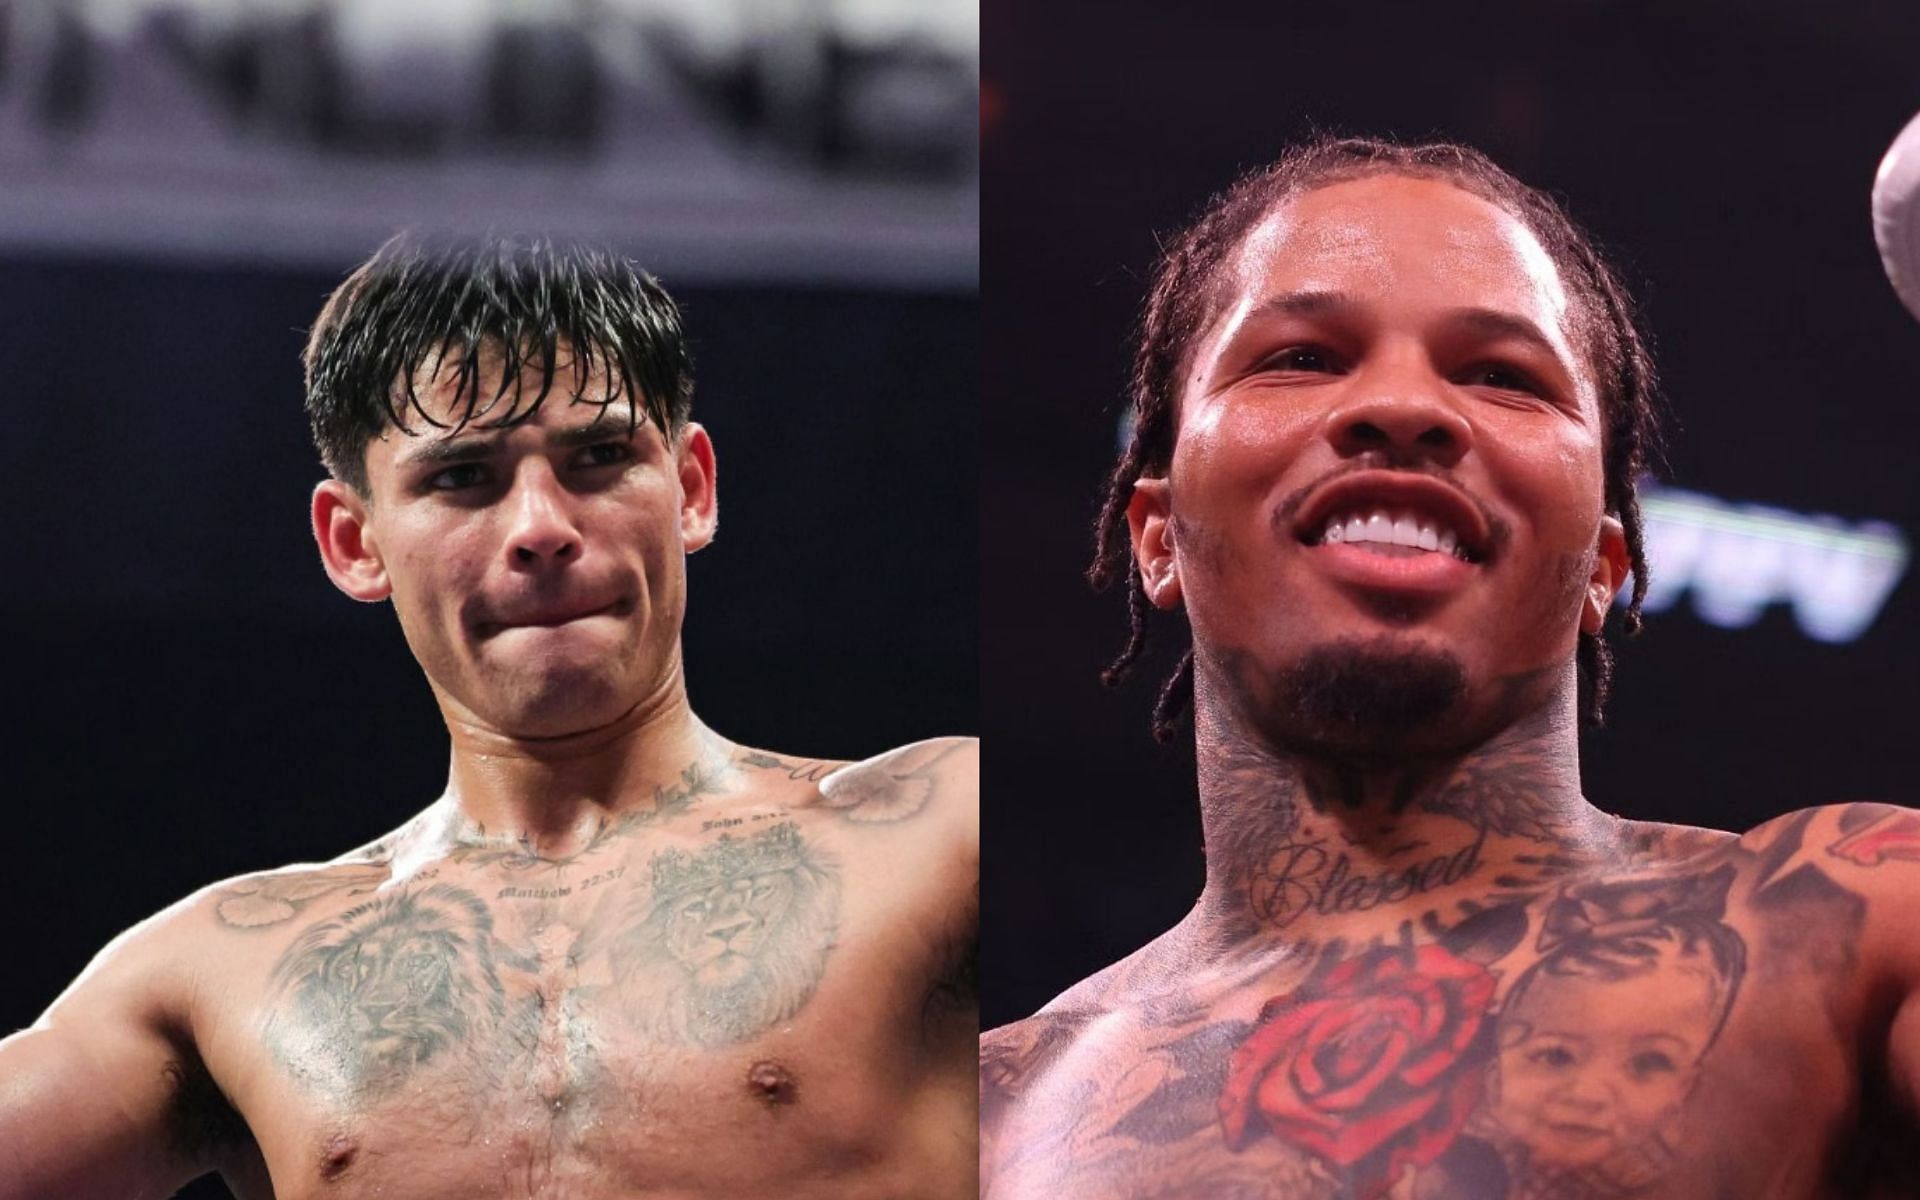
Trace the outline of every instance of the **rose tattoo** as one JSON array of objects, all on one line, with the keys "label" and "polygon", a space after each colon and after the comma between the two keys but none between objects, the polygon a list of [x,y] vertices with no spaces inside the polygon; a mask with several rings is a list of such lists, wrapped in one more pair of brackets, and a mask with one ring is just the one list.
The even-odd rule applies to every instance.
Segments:
[{"label": "rose tattoo", "polygon": [[1346,1175],[1357,1197],[1380,1197],[1405,1167],[1431,1164],[1449,1146],[1480,1099],[1489,1047],[1487,1012],[1495,993],[1495,978],[1482,966],[1434,945],[1415,948],[1379,948],[1346,960],[1316,980],[1266,1002],[1257,1027],[1233,1055],[1218,1109],[1228,1145],[1238,1151],[1266,1132],[1313,1153]]}]

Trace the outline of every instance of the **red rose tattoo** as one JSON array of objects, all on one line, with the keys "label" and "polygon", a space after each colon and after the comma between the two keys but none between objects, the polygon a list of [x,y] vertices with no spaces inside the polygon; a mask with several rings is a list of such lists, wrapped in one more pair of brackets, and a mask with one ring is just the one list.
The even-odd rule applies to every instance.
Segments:
[{"label": "red rose tattoo", "polygon": [[1294,992],[1275,997],[1263,1007],[1259,1025],[1234,1054],[1218,1107],[1228,1144],[1237,1151],[1268,1132],[1345,1170],[1357,1196],[1382,1195],[1406,1166],[1431,1164],[1456,1136],[1480,1098],[1487,1055],[1487,1012],[1495,993],[1495,979],[1482,965],[1459,958],[1439,946],[1377,949],[1348,960]]}]

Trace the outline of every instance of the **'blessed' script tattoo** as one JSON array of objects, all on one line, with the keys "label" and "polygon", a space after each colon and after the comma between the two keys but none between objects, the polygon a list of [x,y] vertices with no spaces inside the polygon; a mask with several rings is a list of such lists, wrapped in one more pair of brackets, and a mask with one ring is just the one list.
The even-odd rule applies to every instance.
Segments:
[{"label": "'blessed' script tattoo", "polygon": [[1383,905],[1399,903],[1461,882],[1478,867],[1485,831],[1475,841],[1452,853],[1434,855],[1412,865],[1369,873],[1357,870],[1347,852],[1333,848],[1327,837],[1290,837],[1273,848],[1266,860],[1250,873],[1247,902],[1253,914],[1265,924],[1282,929],[1309,911],[1322,916],[1370,911]]}]

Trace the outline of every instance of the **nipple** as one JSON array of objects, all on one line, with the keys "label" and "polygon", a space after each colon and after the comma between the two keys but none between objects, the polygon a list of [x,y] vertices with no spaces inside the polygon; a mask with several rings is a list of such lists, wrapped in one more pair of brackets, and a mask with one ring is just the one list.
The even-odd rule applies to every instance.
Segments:
[{"label": "nipple", "polygon": [[354,1138],[344,1133],[339,1133],[330,1138],[322,1148],[319,1167],[321,1179],[325,1182],[335,1182],[345,1177],[354,1165],[358,1151],[358,1145]]},{"label": "nipple", "polygon": [[793,1103],[797,1098],[797,1082],[786,1068],[774,1060],[763,1060],[752,1065],[747,1075],[748,1088],[760,1101],[770,1106],[782,1106]]}]

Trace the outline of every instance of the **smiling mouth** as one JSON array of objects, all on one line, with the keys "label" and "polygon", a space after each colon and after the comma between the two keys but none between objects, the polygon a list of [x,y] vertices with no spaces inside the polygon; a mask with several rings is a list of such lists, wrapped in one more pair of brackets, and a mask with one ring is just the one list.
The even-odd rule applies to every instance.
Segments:
[{"label": "smiling mouth", "polygon": [[1302,503],[1290,501],[1278,514],[1299,544],[1309,547],[1344,547],[1341,556],[1377,561],[1384,559],[1427,559],[1436,564],[1460,563],[1478,567],[1489,563],[1500,540],[1498,523],[1462,489],[1432,475],[1376,468],[1350,471],[1313,488]]},{"label": "smiling mouth", "polygon": [[1427,554],[1444,554],[1472,564],[1478,559],[1463,545],[1459,534],[1446,523],[1430,516],[1380,507],[1336,514],[1315,533],[1311,531],[1304,541],[1309,545],[1348,545],[1395,557],[1409,557]]}]

